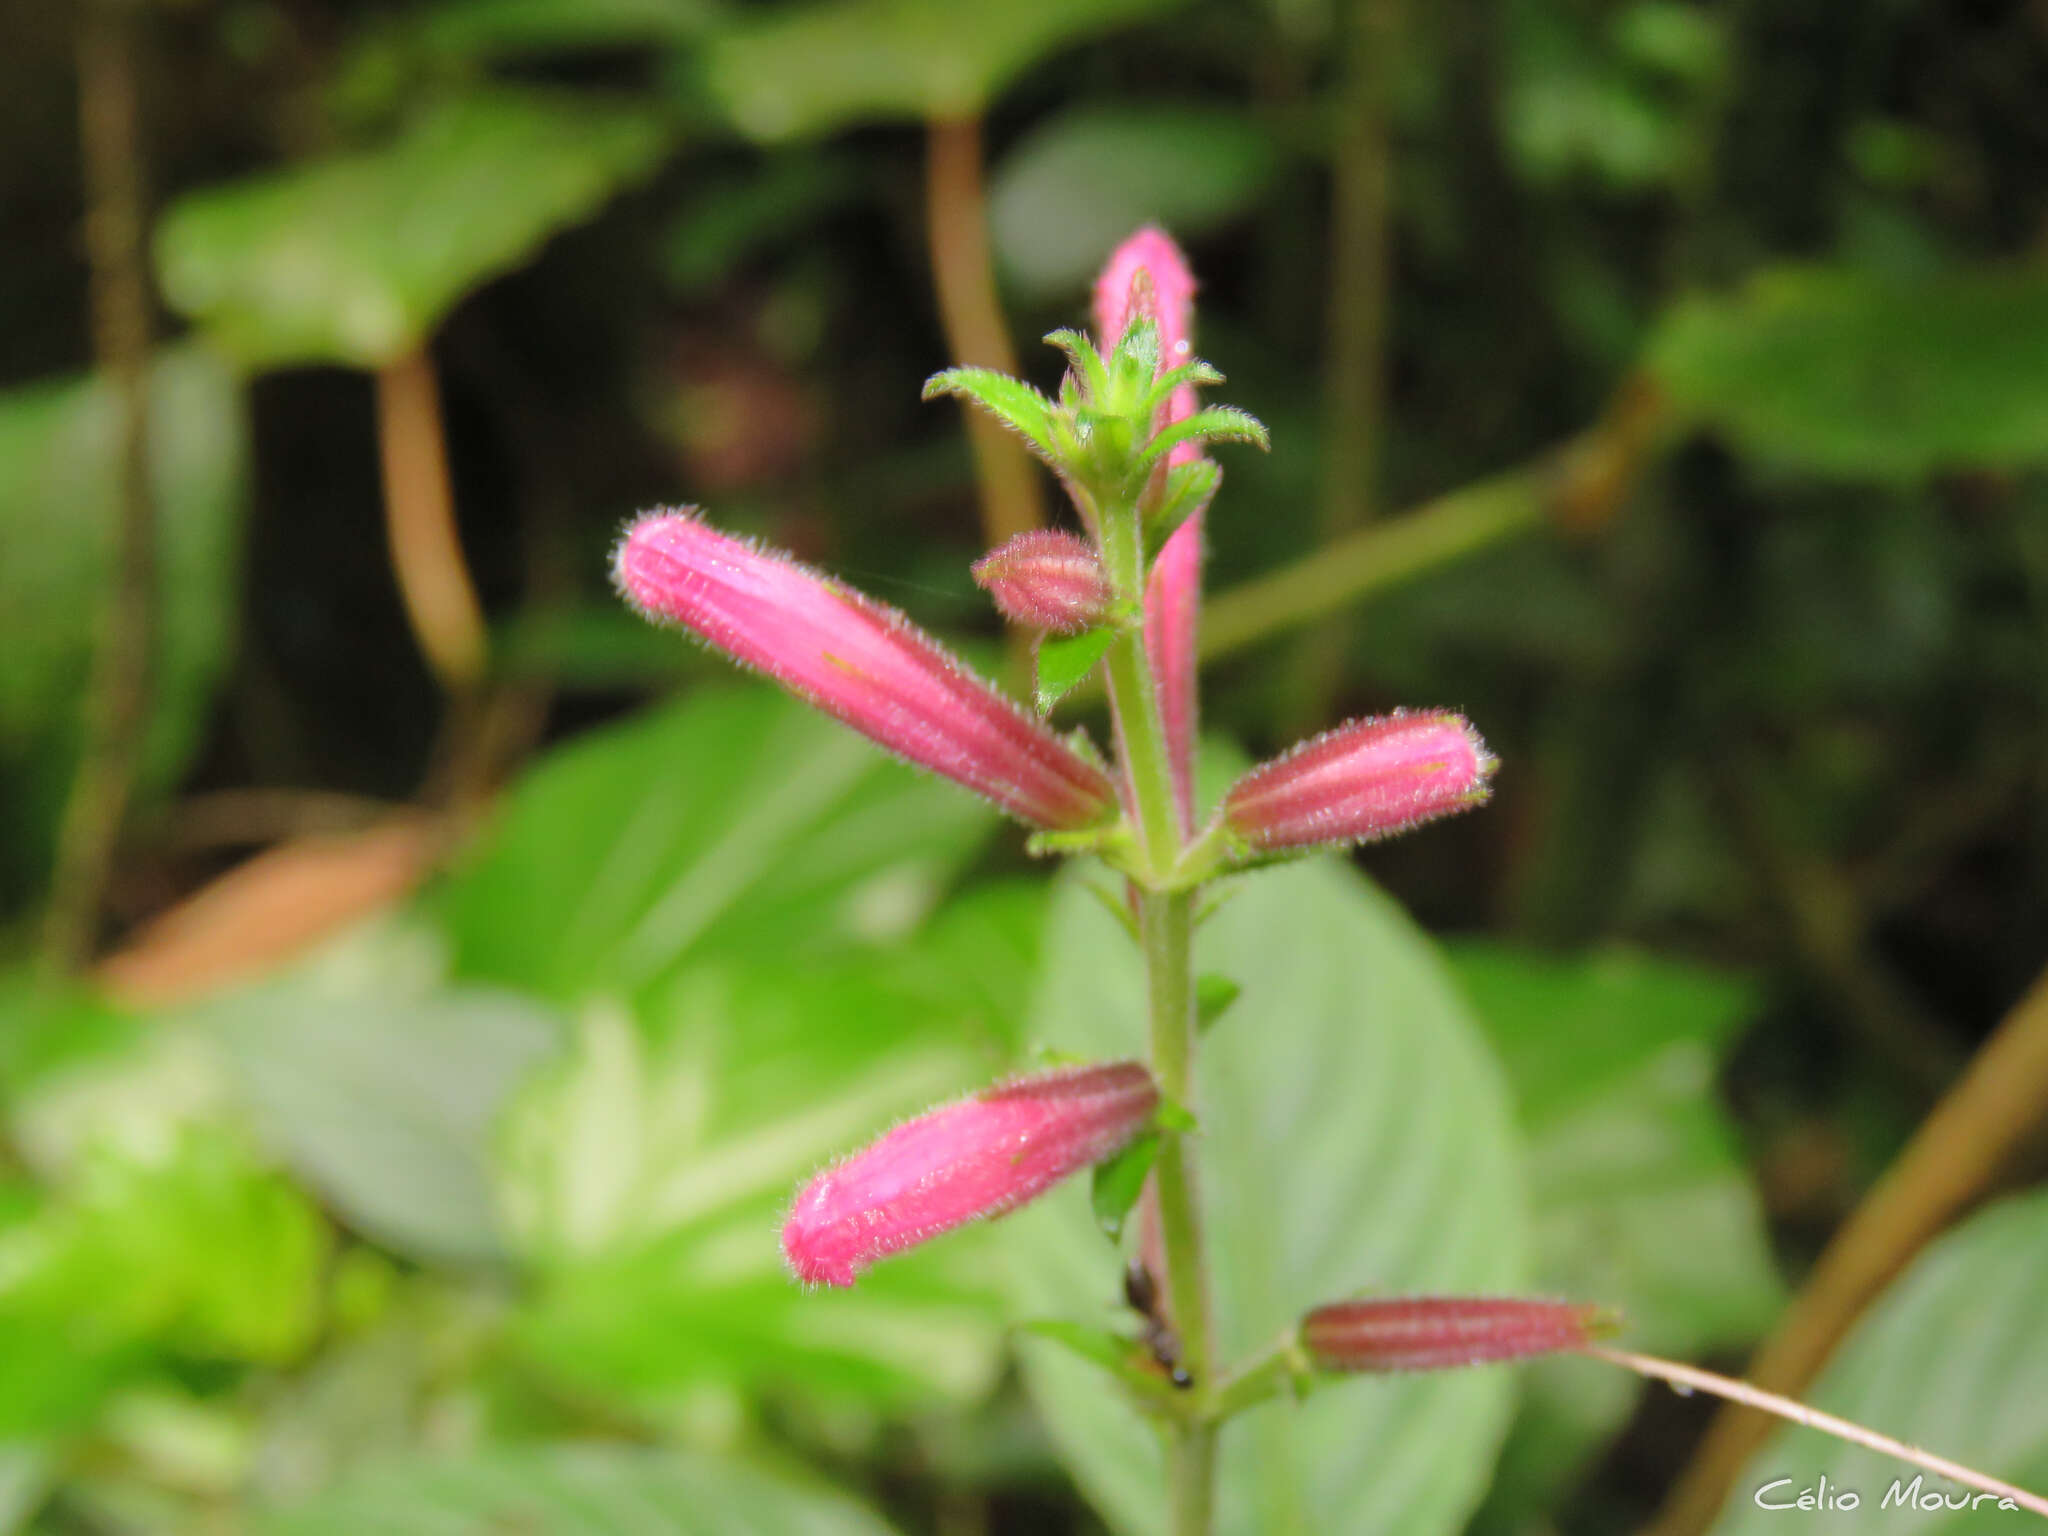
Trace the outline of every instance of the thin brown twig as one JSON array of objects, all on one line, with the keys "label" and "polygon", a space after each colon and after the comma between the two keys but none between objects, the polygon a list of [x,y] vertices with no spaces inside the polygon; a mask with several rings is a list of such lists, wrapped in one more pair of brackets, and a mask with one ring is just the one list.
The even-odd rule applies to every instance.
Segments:
[{"label": "thin brown twig", "polygon": [[[934,119],[928,126],[927,193],[927,235],[937,300],[948,350],[957,365],[987,367],[1015,376],[1019,367],[997,296],[988,230],[979,118]],[[984,412],[967,410],[966,421],[979,493],[984,537],[990,547],[1047,523],[1043,486],[1036,469],[1020,442]]]},{"label": "thin brown twig", "polygon": [[2004,1499],[2048,1517],[2048,1499],[1948,1459],[1754,1385],[1683,1364],[1602,1345],[1583,1346],[1582,1353],[1667,1382],[1685,1391],[1702,1391],[1898,1459],[1961,1484]]},{"label": "thin brown twig", "polygon": [[79,7],[78,55],[80,131],[93,346],[98,374],[115,393],[117,429],[118,519],[113,545],[113,578],[102,597],[99,642],[88,699],[85,746],[62,813],[51,897],[43,937],[43,961],[50,972],[67,972],[81,963],[95,943],[102,900],[130,803],[149,710],[156,615],[155,526],[149,471],[149,380],[151,305],[143,246],[144,210],[134,18],[128,6],[94,0]]},{"label": "thin brown twig", "polygon": [[[1751,1362],[1749,1376],[1761,1386],[1788,1392],[1803,1391],[1866,1306],[1921,1248],[1990,1187],[2003,1167],[2037,1129],[2048,1106],[2048,971],[2044,971],[2009,1013],[1828,1246],[1792,1306]],[[1668,1496],[1653,1529],[1657,1536],[1692,1536],[1708,1527],[1768,1426],[1755,1415],[1731,1408],[1717,1416],[1693,1461]]]},{"label": "thin brown twig", "polygon": [[436,373],[424,343],[383,367],[376,375],[378,430],[388,537],[394,571],[414,635],[442,687],[457,698],[472,694],[482,680],[486,659],[486,634],[480,605],[470,578],[459,541]]}]

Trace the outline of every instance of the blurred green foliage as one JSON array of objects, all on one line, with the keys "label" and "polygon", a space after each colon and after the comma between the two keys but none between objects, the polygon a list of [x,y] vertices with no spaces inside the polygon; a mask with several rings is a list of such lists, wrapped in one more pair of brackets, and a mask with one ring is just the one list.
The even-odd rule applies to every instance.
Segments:
[{"label": "blurred green foliage", "polygon": [[[82,1532],[1156,1529],[1158,1452],[1093,1363],[1013,1324],[1054,1318],[1090,1348],[1137,1347],[1087,1189],[881,1267],[848,1294],[805,1295],[778,1268],[775,1218],[799,1179],[897,1117],[1054,1051],[1129,1052],[1137,1035],[1134,957],[1080,873],[1050,882],[982,810],[779,697],[703,678],[714,664],[611,606],[602,551],[633,508],[696,499],[991,653],[957,416],[916,406],[919,381],[944,363],[923,236],[922,124],[983,117],[994,261],[1017,338],[1079,321],[1094,264],[1136,222],[1161,219],[1189,244],[1201,280],[1201,346],[1275,435],[1274,455],[1236,458],[1208,523],[1216,588],[1315,555],[1319,461],[1328,334],[1330,143],[1345,101],[1340,0],[1058,0],[979,6],[930,0],[439,0],[416,6],[203,1],[137,10],[164,346],[150,379],[161,615],[131,837],[107,903],[116,930],[174,906],[234,853],[298,826],[220,813],[247,789],[432,801],[473,720],[440,719],[391,590],[364,371],[428,344],[442,373],[464,546],[494,623],[499,674],[545,729],[481,826],[419,894],[250,984],[151,1009],[31,981],[31,936],[79,737],[112,555],[118,431],[110,392],[90,378],[67,7],[31,8],[0,66],[0,367],[0,1338],[0,1531]],[[1381,593],[1359,617],[1332,712],[1459,703],[1505,760],[1492,810],[1366,857],[1374,877],[1309,865],[1248,879],[1202,929],[1200,965],[1233,1000],[1210,1029],[1202,1121],[1225,1337],[1252,1348],[1307,1303],[1358,1290],[1528,1286],[1619,1304],[1645,1348],[1737,1359],[1944,1079],[2039,966],[2048,917],[2048,429],[2042,32],[2027,6],[1729,7],[1665,0],[1406,6],[1387,83],[1394,283],[1377,500],[1401,507],[1501,471],[1585,428],[1626,380],[1663,403],[1654,444],[1565,530],[1532,531]],[[1224,1442],[1230,1530],[1634,1529],[1687,1446],[1629,1379],[1569,1360],[1529,1370],[1345,1385],[1260,1409]],[[2046,1481],[2034,1304],[2048,1208],[2026,1196],[1984,1213],[1923,1256],[1843,1350],[1817,1400],[2021,1481]],[[1205,724],[1263,754],[1303,723],[1271,645],[1210,669]],[[1881,1490],[1889,1467],[1787,1436],[1757,1466]],[[1477,936],[1437,949],[1401,907]]]}]

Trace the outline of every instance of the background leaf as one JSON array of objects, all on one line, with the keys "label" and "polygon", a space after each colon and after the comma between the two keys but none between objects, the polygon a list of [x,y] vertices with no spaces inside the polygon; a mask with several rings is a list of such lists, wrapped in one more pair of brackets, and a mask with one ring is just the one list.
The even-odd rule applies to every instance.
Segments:
[{"label": "background leaf", "polygon": [[373,1531],[395,1536],[480,1536],[517,1530],[559,1534],[639,1531],[654,1536],[887,1536],[889,1526],[853,1500],[812,1482],[728,1458],[615,1447],[545,1445],[499,1450],[462,1460],[398,1462],[366,1473],[324,1495],[258,1521],[258,1536],[356,1536]]},{"label": "background leaf", "polygon": [[460,977],[531,990],[565,1003],[595,996],[632,998],[706,951],[736,957],[826,953],[911,932],[996,823],[994,812],[949,784],[915,774],[807,707],[765,688],[702,690],[683,703],[587,737],[550,757],[515,789],[482,847],[441,892],[435,906],[453,942],[454,968]]},{"label": "background leaf", "polygon": [[990,228],[1004,272],[1029,297],[1062,297],[1088,284],[1106,252],[1144,223],[1159,222],[1181,240],[1203,234],[1241,210],[1266,185],[1278,158],[1272,140],[1250,117],[1210,107],[1199,109],[1160,106],[1096,107],[1069,112],[1039,125],[1004,156],[990,181]]},{"label": "background leaf", "polygon": [[2038,362],[2048,346],[2048,278],[2027,268],[1940,271],[1923,277],[1899,278],[1844,269],[1807,267],[1770,270],[1727,297],[1695,297],[1676,306],[1652,341],[1649,366],[1681,407],[1693,411],[1759,455],[1846,479],[1909,479],[1941,469],[1973,466],[2017,467],[2048,462],[2048,379]]},{"label": "background leaf", "polygon": [[743,132],[758,140],[772,141],[817,134],[855,122],[978,115],[1012,77],[1050,52],[1103,31],[1172,8],[1178,0],[1045,0],[1029,5],[962,6],[947,0],[827,0],[738,25],[710,40],[702,67],[712,94]]},{"label": "background leaf", "polygon": [[671,144],[663,117],[642,105],[500,88],[444,100],[424,110],[395,141],[384,147],[187,195],[165,213],[156,230],[156,262],[165,297],[253,368],[330,362],[375,369],[423,342],[468,290],[529,260],[544,241],[653,169]]},{"label": "background leaf", "polygon": [[[1528,1143],[1540,1290],[1622,1309],[1630,1343],[1665,1355],[1692,1356],[1748,1343],[1770,1324],[1783,1302],[1759,1198],[1715,1086],[1720,1059],[1758,1003],[1751,985],[1725,973],[1622,949],[1570,959],[1505,944],[1463,941],[1450,947],[1451,965],[1509,1073]],[[1642,1384],[1577,1360],[1538,1362],[1523,1376],[1523,1404],[1503,1454],[1480,1529],[1511,1529],[1545,1508],[1574,1481],[1597,1446],[1623,1424]]]},{"label": "background leaf", "polygon": [[[1805,1400],[1825,1410],[2037,1491],[2048,1484],[2048,1397],[2040,1389],[2048,1374],[2048,1330],[2041,1326],[2041,1276],[2048,1271],[2048,1192],[2036,1192],[1984,1210],[1922,1254],[1850,1335]],[[1946,1536],[2024,1528],[2031,1517],[1984,1506],[1972,1513],[1879,1509],[1895,1478],[1911,1484],[1912,1468],[1808,1429],[1787,1427],[1766,1444],[1739,1479],[1712,1536],[1859,1525],[1922,1535],[1938,1531]],[[1792,1498],[1824,1477],[1834,1488],[1858,1491],[1862,1506],[1847,1514],[1768,1511],[1755,1506],[1757,1487],[1789,1475]],[[1921,1491],[1953,1489],[1929,1476]]]},{"label": "background leaf", "polygon": [[[44,875],[56,813],[75,762],[101,607],[110,580],[119,501],[116,405],[111,392],[90,377],[0,393],[0,628],[7,640],[0,657],[0,893],[34,888]],[[151,477],[159,537],[160,641],[153,654],[152,711],[138,777],[144,797],[163,790],[183,769],[195,746],[234,634],[250,447],[237,387],[230,373],[201,348],[180,347],[158,354],[151,377]]]},{"label": "background leaf", "polygon": [[[1247,878],[1197,934],[1198,965],[1238,980],[1244,993],[1205,1041],[1199,1106],[1205,1199],[1223,1351],[1235,1359],[1264,1344],[1312,1304],[1366,1291],[1511,1289],[1523,1281],[1525,1205],[1513,1166],[1515,1140],[1507,1097],[1452,984],[1428,943],[1388,899],[1333,862],[1303,862]],[[1512,1401],[1513,1377],[1503,1371],[1343,1383],[1302,1402],[1272,1402],[1224,1430],[1220,1528],[1225,1532],[1320,1530],[1417,1536],[1459,1529],[1482,1490]],[[1120,1531],[1161,1531],[1166,1509],[1158,1439],[1092,1367],[1047,1344],[1026,1350],[1027,1382],[1082,1489]],[[1061,880],[1047,935],[1048,966],[1032,1018],[1043,1044],[1092,1056],[1125,1056],[1141,1048],[1142,968],[1130,942],[1077,875]],[[1021,1314],[1094,1323],[1119,1304],[1120,1261],[1091,1218],[1086,1184],[1078,1181],[1003,1224],[1003,1253]]]}]

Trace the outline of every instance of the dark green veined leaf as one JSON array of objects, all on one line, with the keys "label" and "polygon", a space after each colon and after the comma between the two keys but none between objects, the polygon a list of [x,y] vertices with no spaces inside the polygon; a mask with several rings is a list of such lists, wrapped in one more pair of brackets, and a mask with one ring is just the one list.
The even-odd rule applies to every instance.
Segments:
[{"label": "dark green veined leaf", "polygon": [[259,368],[321,362],[378,368],[426,340],[456,302],[475,287],[528,261],[550,235],[587,217],[624,186],[651,172],[672,143],[665,119],[641,105],[501,88],[458,97],[427,108],[396,140],[384,147],[189,194],[167,211],[156,230],[157,268],[168,302],[203,325],[245,363]]},{"label": "dark green veined leaf", "polygon": [[[1200,1148],[1220,1329],[1226,1356],[1243,1359],[1314,1304],[1365,1291],[1510,1289],[1523,1282],[1525,1205],[1516,1179],[1511,1111],[1495,1069],[1430,945],[1388,900],[1334,863],[1305,862],[1252,877],[1197,933],[1197,965],[1232,976],[1244,992],[1203,1045]],[[1457,1530],[1479,1497],[1510,1408],[1514,1378],[1496,1370],[1338,1385],[1301,1402],[1275,1401],[1230,1424],[1222,1438],[1221,1531],[1315,1529],[1419,1535]],[[1161,1531],[1166,1507],[1159,1441],[1089,1364],[1037,1346],[1026,1351],[1027,1379],[1057,1445],[1091,1500],[1120,1531]],[[1128,1055],[1142,1047],[1141,967],[1129,940],[1095,902],[1080,871],[1061,883],[1047,937],[1048,967],[1034,1017],[1047,1044],[1093,1057]],[[1085,1189],[1063,1189],[1003,1224],[1001,1252],[1021,1315],[1093,1321],[1118,1298],[1120,1259],[1093,1222]]]},{"label": "dark green veined leaf", "polygon": [[[2048,1193],[2037,1192],[1992,1206],[1937,1242],[1890,1287],[1851,1334],[1805,1399],[1814,1406],[2038,1492],[2048,1484],[2048,1330],[2041,1325],[2041,1277],[2048,1272]],[[1954,1503],[1968,1502],[1968,1492],[1928,1475],[1913,1489],[1916,1469],[1809,1429],[1787,1427],[1771,1439],[1738,1480],[1713,1536],[1849,1525],[1929,1536],[1974,1536],[2027,1528],[2031,1517],[1982,1501],[1973,1509],[1900,1507],[1894,1487],[1907,1496],[1947,1494]],[[1825,1477],[1833,1490],[1856,1492],[1862,1502],[1854,1511],[1806,1515],[1759,1508],[1756,1492],[1780,1479],[1790,1479],[1764,1496],[1768,1501],[1794,1500]]]},{"label": "dark green veined leaf", "polygon": [[1915,278],[1895,278],[1815,266],[1767,271],[1730,296],[1691,298],[1667,316],[1649,351],[1650,368],[1680,407],[1726,433],[1751,452],[1817,472],[1849,478],[1910,479],[1945,467],[2015,467],[2048,462],[2048,375],[2039,364],[2048,347],[2048,277],[2030,268],[1953,270]]}]

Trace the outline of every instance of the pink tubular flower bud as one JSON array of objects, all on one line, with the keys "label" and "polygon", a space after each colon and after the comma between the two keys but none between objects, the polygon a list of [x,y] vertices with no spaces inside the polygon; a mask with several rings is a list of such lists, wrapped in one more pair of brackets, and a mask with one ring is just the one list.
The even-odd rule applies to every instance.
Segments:
[{"label": "pink tubular flower bud", "polygon": [[1318,1308],[1304,1318],[1299,1335],[1307,1355],[1320,1370],[1343,1372],[1384,1372],[1436,1370],[1580,1349],[1616,1331],[1618,1318],[1603,1307],[1547,1300],[1509,1298],[1415,1297],[1339,1303]]},{"label": "pink tubular flower bud", "polygon": [[[1111,256],[1095,284],[1093,310],[1100,345],[1105,354],[1115,348],[1133,319],[1147,312],[1158,326],[1161,373],[1192,361],[1193,300],[1197,284],[1182,252],[1167,234],[1155,226],[1145,226],[1124,241]],[[1157,425],[1163,426],[1192,415],[1198,403],[1192,385],[1181,385],[1173,391]],[[1189,441],[1169,451],[1168,463],[1175,466],[1200,456],[1200,445]]]},{"label": "pink tubular flower bud", "polygon": [[1227,830],[1253,852],[1375,840],[1403,832],[1423,822],[1477,805],[1485,799],[1495,762],[1469,724],[1458,714],[1402,711],[1389,716],[1353,721],[1312,739],[1243,776],[1225,796]]},{"label": "pink tubular flower bud", "polygon": [[1192,833],[1195,815],[1193,760],[1198,717],[1197,626],[1201,599],[1201,571],[1204,516],[1199,511],[1168,536],[1148,576],[1144,598],[1143,637],[1148,660],[1156,679],[1161,716],[1183,833]]},{"label": "pink tubular flower bud", "polygon": [[973,578],[988,592],[1001,613],[1016,625],[1074,635],[1100,622],[1106,616],[1112,595],[1108,579],[1093,548],[1082,538],[1064,531],[1038,529],[1019,534],[983,557],[972,566]]},{"label": "pink tubular flower bud", "polygon": [[782,1247],[790,1272],[806,1283],[848,1286],[874,1261],[932,1239],[977,1218],[1001,1214],[1040,1195],[1065,1177],[1114,1155],[1144,1127],[1158,1107],[1158,1092],[1144,1064],[1128,1061],[1047,1072],[1005,1083],[906,1122],[813,1180],[800,1192],[782,1230]]},{"label": "pink tubular flower bud", "polygon": [[747,666],[758,668],[804,700],[906,759],[965,785],[1029,824],[1059,830],[1080,830],[1103,820],[1115,806],[1115,789],[1104,770],[972,672],[898,613],[786,557],[724,534],[684,511],[656,511],[635,521],[615,550],[613,575],[622,594],[647,617],[678,623]]}]

